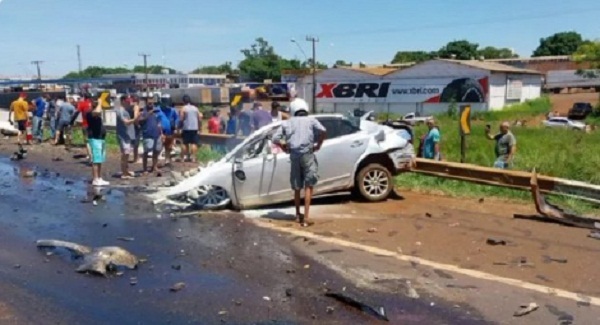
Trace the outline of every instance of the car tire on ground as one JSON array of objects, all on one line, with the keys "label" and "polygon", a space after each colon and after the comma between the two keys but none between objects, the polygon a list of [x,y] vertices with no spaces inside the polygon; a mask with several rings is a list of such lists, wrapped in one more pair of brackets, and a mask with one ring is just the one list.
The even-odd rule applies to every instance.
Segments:
[{"label": "car tire on ground", "polygon": [[387,168],[380,164],[372,163],[363,167],[356,176],[354,192],[360,196],[363,199],[370,202],[378,202],[387,199],[393,189],[393,180],[391,172]]}]

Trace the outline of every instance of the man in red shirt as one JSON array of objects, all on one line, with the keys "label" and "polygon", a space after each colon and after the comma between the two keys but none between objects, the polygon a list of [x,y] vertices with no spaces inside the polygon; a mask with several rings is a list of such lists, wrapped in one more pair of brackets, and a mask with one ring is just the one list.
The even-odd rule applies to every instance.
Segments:
[{"label": "man in red shirt", "polygon": [[82,115],[81,129],[83,138],[86,145],[86,152],[87,154],[85,158],[89,160],[91,156],[90,152],[90,146],[89,148],[87,133],[88,123],[86,115],[91,110],[92,106],[92,102],[90,94],[86,93],[82,99],[77,104],[77,112],[75,115]]},{"label": "man in red shirt", "polygon": [[209,133],[214,134],[220,134],[221,132],[221,121],[219,117],[219,112],[215,109],[212,113],[212,117],[209,119],[208,123],[208,127]]}]

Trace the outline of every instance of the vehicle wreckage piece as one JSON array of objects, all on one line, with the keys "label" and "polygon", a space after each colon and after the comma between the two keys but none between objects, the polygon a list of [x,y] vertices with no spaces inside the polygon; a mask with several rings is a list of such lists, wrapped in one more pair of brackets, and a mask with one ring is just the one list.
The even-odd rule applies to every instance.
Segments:
[{"label": "vehicle wreckage piece", "polygon": [[80,273],[89,272],[106,276],[107,271],[117,266],[123,266],[129,269],[135,269],[139,263],[139,259],[134,255],[121,247],[113,246],[100,247],[94,248],[67,241],[42,239],[35,242],[38,248],[46,247],[65,248],[77,256],[83,257],[83,263],[75,270]]},{"label": "vehicle wreckage piece", "polygon": [[[541,194],[537,180],[537,174],[534,168],[530,182],[531,191],[537,212],[544,218],[564,225],[575,227],[591,229],[597,229],[599,224],[597,220],[576,215],[548,202],[545,197]],[[514,215],[515,218],[531,219],[539,216],[534,217],[519,215]]]}]

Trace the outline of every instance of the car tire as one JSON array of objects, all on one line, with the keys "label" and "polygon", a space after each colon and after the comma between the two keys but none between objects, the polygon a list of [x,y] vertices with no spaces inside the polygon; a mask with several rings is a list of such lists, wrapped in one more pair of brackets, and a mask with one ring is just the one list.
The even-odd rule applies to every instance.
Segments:
[{"label": "car tire", "polygon": [[359,195],[363,199],[369,202],[375,202],[382,201],[388,198],[393,188],[393,180],[391,172],[381,164],[373,163],[367,165],[360,170],[355,179],[355,187],[353,192]]}]

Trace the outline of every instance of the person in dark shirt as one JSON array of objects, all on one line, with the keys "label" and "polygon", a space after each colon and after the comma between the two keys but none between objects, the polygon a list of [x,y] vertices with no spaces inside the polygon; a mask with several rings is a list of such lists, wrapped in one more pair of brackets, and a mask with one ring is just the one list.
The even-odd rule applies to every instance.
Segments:
[{"label": "person in dark shirt", "polygon": [[87,122],[87,136],[89,148],[91,152],[92,170],[92,174],[93,178],[92,183],[93,186],[106,186],[111,185],[106,181],[101,178],[101,169],[102,165],[105,161],[106,155],[105,139],[106,135],[106,130],[103,123],[102,116],[102,109],[101,102],[98,102],[95,109],[86,111],[85,118]]},{"label": "person in dark shirt", "polygon": [[154,105],[153,99],[149,99],[147,102],[146,108],[141,117],[140,122],[142,129],[142,136],[144,152],[142,161],[144,173],[144,176],[148,174],[147,164],[148,156],[151,152],[152,156],[152,166],[150,172],[157,173],[158,175],[158,158],[162,150],[163,136],[161,118],[157,115],[161,114],[160,107]]}]

